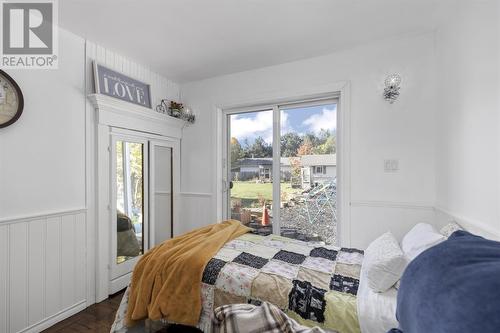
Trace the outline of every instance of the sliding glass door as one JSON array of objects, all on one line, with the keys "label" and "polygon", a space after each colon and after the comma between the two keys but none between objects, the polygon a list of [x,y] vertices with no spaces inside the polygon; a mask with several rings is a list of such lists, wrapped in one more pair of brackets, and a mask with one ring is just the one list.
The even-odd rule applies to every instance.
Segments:
[{"label": "sliding glass door", "polygon": [[226,200],[228,216],[256,229],[263,235],[273,233],[300,240],[323,242],[327,244],[335,244],[337,237],[337,165],[336,161],[337,143],[337,100],[332,99],[311,102],[276,105],[254,110],[235,110],[226,112],[227,150]]},{"label": "sliding glass door", "polygon": [[273,180],[272,176],[273,164],[273,110],[263,110],[263,111],[228,114],[229,136],[229,150],[228,165],[230,183],[229,194],[228,198],[229,202],[230,217],[257,229],[263,234],[270,234],[272,230]]}]

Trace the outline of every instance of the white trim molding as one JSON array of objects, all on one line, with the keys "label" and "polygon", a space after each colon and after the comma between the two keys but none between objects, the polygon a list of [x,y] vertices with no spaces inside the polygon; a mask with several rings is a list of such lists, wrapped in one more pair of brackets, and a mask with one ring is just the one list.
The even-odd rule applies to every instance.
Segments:
[{"label": "white trim molding", "polygon": [[418,210],[430,210],[430,211],[434,210],[434,205],[431,203],[421,202],[423,203],[415,202],[408,202],[388,201],[384,201],[362,200],[351,200],[351,207],[370,207],[393,208],[409,209]]},{"label": "white trim molding", "polygon": [[66,215],[72,215],[80,213],[86,213],[87,209],[83,207],[82,208],[66,209],[62,210],[58,210],[43,212],[35,214],[31,214],[19,216],[9,217],[0,218],[0,224],[9,224],[21,222],[27,222],[31,220],[42,219]]},{"label": "white trim molding", "polygon": [[87,305],[86,306],[86,301],[82,301],[61,311],[56,314],[25,329],[18,332],[19,333],[35,333],[40,332],[54,325],[59,322],[72,316],[86,309]]},{"label": "white trim molding", "polygon": [[182,130],[186,124],[185,121],[163,114],[161,114],[151,109],[129,103],[101,94],[91,94],[87,96],[97,111],[97,122],[102,125],[106,125],[171,137],[181,138],[182,134]]}]

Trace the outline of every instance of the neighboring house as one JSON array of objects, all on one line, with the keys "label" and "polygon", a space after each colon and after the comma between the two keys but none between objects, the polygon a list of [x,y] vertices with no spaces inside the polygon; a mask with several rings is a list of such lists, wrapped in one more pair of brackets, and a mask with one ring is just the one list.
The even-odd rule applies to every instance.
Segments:
[{"label": "neighboring house", "polygon": [[238,160],[238,165],[232,168],[232,175],[234,180],[238,180],[242,181],[247,180],[258,179],[262,181],[271,181],[272,177],[272,158],[245,158]]},{"label": "neighboring house", "polygon": [[329,154],[327,155],[305,155],[301,156],[301,178],[302,188],[314,186],[333,180],[336,176],[336,154]]},{"label": "neighboring house", "polygon": [[[336,174],[336,154],[331,155],[304,155],[300,157],[301,174],[300,187],[306,188],[329,181],[335,178]],[[232,179],[242,181],[249,180],[272,181],[272,158],[245,158],[238,160],[237,164],[231,169]],[[290,158],[285,157],[280,160],[281,181],[291,181],[292,167],[290,162]]]},{"label": "neighboring house", "polygon": [[[244,158],[239,160],[238,159],[238,164],[231,169],[232,179],[241,181],[257,179],[261,181],[272,181],[272,158]],[[291,168],[290,163],[288,158],[281,158],[281,177],[282,181],[289,181],[291,174]]]}]

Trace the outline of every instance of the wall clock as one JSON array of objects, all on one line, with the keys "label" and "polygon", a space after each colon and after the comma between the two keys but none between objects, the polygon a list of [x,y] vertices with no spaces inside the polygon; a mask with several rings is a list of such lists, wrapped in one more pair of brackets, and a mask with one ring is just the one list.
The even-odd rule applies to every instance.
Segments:
[{"label": "wall clock", "polygon": [[18,120],[22,113],[24,105],[24,99],[21,90],[17,84],[8,74],[1,70],[0,71],[0,128],[6,127],[12,124]]}]

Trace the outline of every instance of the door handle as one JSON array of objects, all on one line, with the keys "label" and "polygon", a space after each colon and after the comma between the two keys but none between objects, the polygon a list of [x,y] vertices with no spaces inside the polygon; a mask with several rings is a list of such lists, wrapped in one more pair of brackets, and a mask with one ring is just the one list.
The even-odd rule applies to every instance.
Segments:
[{"label": "door handle", "polygon": [[232,189],[233,187],[233,183],[231,180],[229,183],[229,189]]}]

